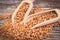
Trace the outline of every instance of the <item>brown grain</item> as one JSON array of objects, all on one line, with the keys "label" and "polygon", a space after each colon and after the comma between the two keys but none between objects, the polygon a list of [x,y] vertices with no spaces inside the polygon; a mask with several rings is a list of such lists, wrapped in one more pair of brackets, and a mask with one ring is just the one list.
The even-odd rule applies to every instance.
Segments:
[{"label": "brown grain", "polygon": [[[42,14],[47,16],[49,15],[48,19],[47,17],[45,18],[42,17],[42,18],[40,18],[41,16],[38,17],[38,18],[35,18],[32,20],[32,22],[29,21],[29,23],[27,25],[29,24],[30,25],[30,27],[22,24],[16,23],[14,27],[12,26],[12,23],[11,20],[10,20],[4,23],[4,25],[0,28],[0,37],[2,40],[43,40],[45,38],[51,37],[51,35],[48,33],[53,30],[52,29],[54,26],[59,26],[60,25],[60,22],[55,22],[56,23],[49,24],[35,29],[30,29],[30,27],[32,27],[33,24],[40,23],[38,21],[40,21],[40,19],[41,19],[41,22],[42,20],[46,19],[46,20],[49,19],[49,18],[55,18],[56,16],[54,13],[53,14],[48,14],[46,13],[46,14]],[[39,7],[37,10],[35,10],[35,12],[32,11],[33,13],[32,14],[34,14],[35,12],[41,12],[39,11],[40,9]],[[19,17],[24,15],[23,14],[20,15],[20,14],[18,13],[19,14]],[[20,12],[20,13],[24,13],[24,12]],[[20,20],[20,18],[16,18]],[[53,17],[51,16],[54,15]],[[22,10],[22,9],[21,9]],[[38,10],[38,11],[37,11]],[[17,15],[18,16],[18,15]],[[44,16],[45,17],[45,16]],[[22,18],[22,17],[21,17]],[[43,19],[42,19],[43,18]],[[17,21],[17,20],[16,20]],[[33,21],[34,20],[34,21]],[[33,23],[32,23],[33,22]]]},{"label": "brown grain", "polygon": [[25,24],[30,27],[33,27],[35,25],[48,20],[52,19],[57,17],[57,14],[54,12],[47,12],[47,13],[35,15],[28,19],[29,20],[30,18],[30,21],[29,21]]}]

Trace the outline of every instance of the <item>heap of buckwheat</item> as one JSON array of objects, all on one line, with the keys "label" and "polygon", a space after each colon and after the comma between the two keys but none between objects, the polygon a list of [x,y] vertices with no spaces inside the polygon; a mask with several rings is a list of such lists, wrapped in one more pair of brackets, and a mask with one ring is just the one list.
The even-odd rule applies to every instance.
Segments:
[{"label": "heap of buckwheat", "polygon": [[[25,25],[24,24],[20,24],[18,22],[20,22],[23,19],[23,16],[25,15],[24,13],[25,13],[26,9],[28,8],[28,5],[26,5],[24,4],[25,6],[24,5],[22,9],[19,10],[15,18],[16,21],[15,22],[17,22],[16,24],[14,24],[15,26],[12,25],[11,19],[10,20],[4,23],[4,25],[0,28],[0,38],[1,40],[43,40],[45,38],[51,37],[52,35],[49,34],[50,31],[52,31],[52,29],[54,26],[60,26],[60,22],[55,22],[56,23],[49,24],[41,27],[43,27],[35,28],[35,29],[30,29],[30,27],[31,27],[41,22],[46,21],[50,19],[54,18],[58,16],[54,12],[51,13],[50,11],[49,13],[45,13],[45,14],[38,15],[36,17],[34,17],[30,21],[27,22],[27,24]],[[30,16],[32,14],[43,11],[44,9],[41,9],[41,8],[35,8],[31,11]],[[23,10],[25,10],[24,12]],[[26,6],[26,7],[25,7]],[[32,20],[33,19],[33,20]],[[18,21],[18,22],[17,22]],[[26,26],[27,25],[27,26]]]}]

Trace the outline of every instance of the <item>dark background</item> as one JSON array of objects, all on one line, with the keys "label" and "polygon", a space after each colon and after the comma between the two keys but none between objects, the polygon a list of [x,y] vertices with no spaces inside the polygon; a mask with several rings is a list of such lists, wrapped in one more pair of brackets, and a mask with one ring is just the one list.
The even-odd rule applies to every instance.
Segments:
[{"label": "dark background", "polygon": [[[40,7],[44,7],[55,8],[60,8],[60,0],[35,0],[35,2],[34,3],[39,5]],[[21,2],[21,0],[0,0],[0,5],[5,4],[5,5],[10,4],[10,5],[15,4],[17,4]]]},{"label": "dark background", "polygon": [[[7,12],[12,12],[14,9],[15,11],[15,9],[21,1],[22,0],[0,0],[0,14],[2,11],[2,9],[4,14],[7,10]],[[38,7],[45,8],[56,8],[60,9],[60,0],[35,0],[34,5],[34,7]]]},{"label": "dark background", "polygon": [[[10,13],[11,12],[14,10],[15,10],[15,9],[21,1],[22,0],[0,0],[0,13],[4,13],[6,12],[6,11]],[[56,8],[60,9],[60,0],[35,0],[34,5],[34,7],[38,6],[36,7],[47,8]],[[2,11],[3,11],[4,12],[2,12]]]}]

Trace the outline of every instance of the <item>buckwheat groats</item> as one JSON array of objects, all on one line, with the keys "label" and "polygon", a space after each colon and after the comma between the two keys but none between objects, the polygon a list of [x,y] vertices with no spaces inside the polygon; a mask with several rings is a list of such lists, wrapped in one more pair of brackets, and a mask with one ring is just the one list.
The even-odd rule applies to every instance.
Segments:
[{"label": "buckwheat groats", "polygon": [[[25,26],[18,24],[18,25],[14,27],[10,26],[11,25],[11,21],[7,22],[6,22],[4,26],[1,28],[0,29],[0,38],[3,40],[34,40],[43,39],[44,38],[43,35],[45,36],[48,36],[48,34],[46,30],[43,30],[43,28],[35,29],[33,29],[33,30],[28,27],[27,29]],[[10,24],[9,25],[9,23],[10,23]],[[45,34],[46,35],[44,35],[44,34]]]},{"label": "buckwheat groats", "polygon": [[[6,19],[7,18],[9,19],[7,22],[4,23],[4,25],[2,25],[2,27],[0,27],[0,40],[42,40],[46,38],[51,38],[52,36],[51,34],[48,33],[51,32],[53,28],[56,26],[60,26],[60,21],[58,21],[54,23],[51,23],[52,24],[44,25],[44,26],[37,27],[37,28],[31,29],[32,27],[34,27],[35,25],[40,23],[57,17],[57,14],[54,11],[53,12],[47,12],[43,14],[36,14],[36,13],[45,11],[44,9],[41,9],[41,8],[35,8],[33,10],[31,10],[28,12],[30,14],[27,17],[28,17],[33,14],[33,16],[32,16],[26,20],[26,23],[25,23],[26,25],[22,24],[19,23],[24,20],[25,15],[29,7],[29,4],[28,3],[23,3],[23,5],[19,9],[15,16],[14,16],[14,20],[11,20],[13,16],[12,16],[12,14],[10,15],[8,14],[8,15],[4,15],[0,19]],[[14,21],[14,24],[11,22]],[[31,2],[34,0],[31,0]],[[34,15],[35,13],[36,15]],[[29,0],[28,0],[29,1]],[[29,12],[30,12],[30,13]],[[13,25],[12,25],[13,24]],[[14,26],[13,26],[14,25]]]},{"label": "buckwheat groats", "polygon": [[[3,15],[0,15],[0,20],[5,19],[10,19],[12,15],[11,13],[7,13]],[[39,8],[35,8],[32,10],[31,11],[29,15],[34,14],[38,12],[41,12],[45,10],[40,8]],[[20,14],[19,13],[19,15],[20,15]],[[20,19],[20,16],[19,17]]]},{"label": "buckwheat groats", "polygon": [[22,21],[26,12],[29,7],[29,4],[27,3],[23,3],[23,4],[19,9],[15,16],[13,21],[17,23]]},{"label": "buckwheat groats", "polygon": [[[0,28],[0,38],[1,38],[1,40],[43,40],[44,38],[48,38],[49,37],[49,38],[53,36],[48,33],[53,30],[52,29],[54,26],[60,26],[60,22],[56,22],[51,24],[45,25],[46,26],[39,27],[34,29],[30,29],[30,27],[22,24],[16,23],[14,27],[12,26],[12,23],[11,20],[10,20],[4,23],[4,25]],[[50,16],[50,18],[55,18],[56,17],[56,14],[53,12],[53,14],[51,12],[49,16]],[[47,16],[49,15],[46,12]],[[51,15],[54,15],[54,17],[51,16]],[[44,16],[45,14],[43,14]],[[39,17],[39,16],[36,16]],[[37,18],[40,19],[40,18]],[[49,18],[49,17],[48,17]],[[29,21],[30,22],[30,21]],[[36,21],[35,21],[36,22]],[[30,24],[31,25],[31,24]]]},{"label": "buckwheat groats", "polygon": [[9,14],[5,13],[7,14],[1,15],[0,16],[0,20],[5,19],[10,19],[12,14],[10,14],[8,13]]},{"label": "buckwheat groats", "polygon": [[47,12],[39,14],[34,15],[29,17],[28,21],[26,23],[27,26],[32,27],[35,25],[48,20],[52,19],[57,17],[57,16],[56,12],[52,11],[51,12]]},{"label": "buckwheat groats", "polygon": [[35,8],[30,12],[30,16],[32,14],[36,14],[34,13],[45,11],[44,9],[36,7],[37,8]]},{"label": "buckwheat groats", "polygon": [[[35,29],[30,29],[30,28],[23,25],[18,24],[17,23],[15,27],[12,26],[12,22],[10,21],[9,21],[5,23],[3,27],[0,28],[0,38],[3,40],[41,40],[45,38],[46,38],[50,37],[49,38],[53,35],[49,35],[48,31],[49,32],[52,31],[53,26],[57,26],[59,25],[59,22],[55,22],[58,24],[56,25],[54,24],[56,23],[49,24]],[[9,25],[9,23],[10,23],[10,24]]]},{"label": "buckwheat groats", "polygon": [[[0,37],[2,40],[15,40],[15,39],[17,40],[18,38],[16,38],[16,36],[14,37],[15,34],[14,33],[12,33],[12,31],[14,32],[13,30],[15,30],[17,28],[19,31],[20,29],[25,29],[23,28],[24,26],[22,25],[22,28],[21,28],[21,26],[19,26],[20,24],[18,25],[18,23],[17,24],[15,24],[15,27],[13,27],[11,21],[8,21],[4,23],[3,27],[2,28],[0,28],[1,31],[0,31],[0,33],[1,34]],[[26,30],[23,31],[28,31],[29,32],[29,30],[26,29]],[[22,39],[24,39],[24,37],[22,36]],[[28,40],[29,38],[27,38]],[[6,16],[6,15],[3,15]],[[16,33],[19,34],[19,33]],[[29,35],[27,36],[28,37]],[[39,8],[40,9],[40,8]],[[20,15],[20,14],[19,15]],[[9,16],[8,17],[9,17]],[[4,18],[4,17],[3,17]],[[16,28],[15,27],[16,27]],[[18,27],[18,28],[17,27]],[[19,28],[20,27],[20,28]],[[17,31],[18,32],[18,31]],[[3,33],[2,33],[3,32]],[[24,34],[24,33],[23,33]],[[12,35],[11,34],[12,34]],[[14,35],[13,35],[14,34]],[[21,38],[20,38],[21,39]]]},{"label": "buckwheat groats", "polygon": [[[51,32],[52,30],[55,26],[60,26],[60,22],[55,22],[55,23],[53,23],[33,29],[30,29],[32,27],[31,25],[33,25],[34,26],[35,24],[38,24],[40,22],[46,21],[49,20],[50,18],[52,19],[58,16],[54,12],[49,12],[44,14],[38,15],[37,16],[35,15],[35,16],[31,17],[31,20],[27,22],[29,24],[23,25],[23,24],[19,24],[19,23],[13,24],[16,25],[13,27],[11,19],[10,20],[4,23],[4,25],[2,25],[2,27],[0,28],[0,38],[1,40],[43,40],[45,38],[51,37],[51,35],[48,33]],[[21,14],[19,14],[20,12],[18,12],[18,13],[15,18],[16,18],[16,22],[19,20],[19,22],[22,21],[21,19],[23,19],[23,17],[25,14],[24,13],[25,13],[25,9],[24,8],[21,9]],[[34,10],[31,11],[32,13],[29,15],[37,13],[37,12],[41,12],[42,11],[42,9],[39,8],[34,8]],[[24,3],[25,6],[28,8]],[[30,22],[32,22],[31,24]],[[33,11],[35,11],[33,12]],[[18,17],[20,17],[18,18]],[[20,19],[20,18],[22,18]],[[26,26],[26,25],[28,25]],[[24,7],[24,6],[23,6]],[[44,9],[43,10],[44,10]],[[20,11],[20,10],[19,11]],[[6,16],[5,16],[6,17]],[[26,21],[27,21],[27,20]],[[30,25],[30,26],[29,26]]]}]

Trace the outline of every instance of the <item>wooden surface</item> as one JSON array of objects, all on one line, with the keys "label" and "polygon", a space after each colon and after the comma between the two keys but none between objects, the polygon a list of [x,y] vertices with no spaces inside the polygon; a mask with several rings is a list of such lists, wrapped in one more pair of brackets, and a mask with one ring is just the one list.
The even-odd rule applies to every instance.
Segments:
[{"label": "wooden surface", "polygon": [[[0,14],[1,12],[5,13],[6,11],[9,12],[13,10],[15,10],[15,9],[21,1],[22,0],[0,0]],[[34,7],[38,7],[45,8],[56,8],[60,9],[60,0],[35,0],[34,5]]]},{"label": "wooden surface", "polygon": [[[13,12],[21,1],[22,0],[13,0],[14,1],[11,0],[0,0],[0,15],[2,15],[6,13],[11,13],[12,15]],[[35,7],[48,8],[56,8],[60,9],[60,0],[35,0],[34,4],[34,8]],[[54,30],[51,32],[54,37],[52,38],[48,38],[43,40],[60,40],[60,27],[56,27],[52,29]],[[1,20],[0,23],[0,25],[2,25],[4,21],[5,21],[7,20]],[[10,2],[12,1],[13,3]],[[1,3],[1,1],[2,1],[2,2]],[[16,2],[17,1],[19,2]]]}]

